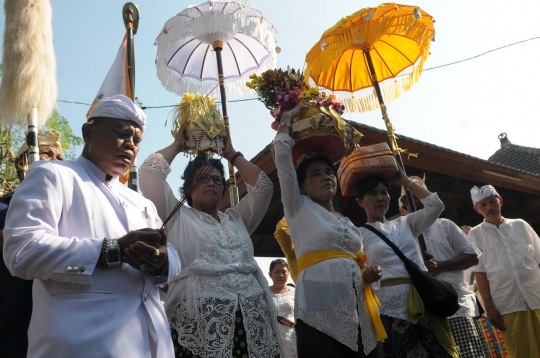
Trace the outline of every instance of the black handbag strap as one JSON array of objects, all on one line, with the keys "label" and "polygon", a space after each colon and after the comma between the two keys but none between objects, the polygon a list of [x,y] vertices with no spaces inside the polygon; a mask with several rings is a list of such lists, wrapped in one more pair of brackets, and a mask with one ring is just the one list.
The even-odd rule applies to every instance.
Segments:
[{"label": "black handbag strap", "polygon": [[389,245],[399,258],[406,264],[411,261],[411,260],[406,257],[399,248],[377,229],[370,225],[365,224],[365,225],[361,226],[369,230],[381,238],[385,243]]}]

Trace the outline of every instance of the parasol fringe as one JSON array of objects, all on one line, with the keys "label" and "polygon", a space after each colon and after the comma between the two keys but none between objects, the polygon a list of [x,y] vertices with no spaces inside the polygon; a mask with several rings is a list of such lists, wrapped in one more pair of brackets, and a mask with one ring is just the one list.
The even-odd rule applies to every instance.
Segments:
[{"label": "parasol fringe", "polygon": [[[412,72],[406,75],[402,75],[394,79],[387,80],[380,84],[383,97],[385,103],[389,102],[398,98],[402,92],[409,90],[418,80],[422,70],[423,61],[418,61],[418,63],[415,67]],[[375,110],[380,108],[379,102],[375,92],[373,91],[367,95],[357,96],[353,95],[350,97],[345,98],[339,94],[336,94],[339,100],[345,107],[347,112],[365,112]]]},{"label": "parasol fringe", "polygon": [[4,0],[5,18],[3,61],[4,69],[0,89],[0,117],[3,118],[0,125],[3,129],[10,124],[28,124],[28,117],[34,107],[38,109],[38,125],[43,126],[53,110],[57,96],[56,69],[56,62],[54,53],[52,27],[52,9],[48,0]]},{"label": "parasol fringe", "polygon": [[[176,72],[167,68],[166,64],[162,62],[158,62],[157,69],[157,75],[163,86],[169,91],[181,95],[185,93],[200,93],[208,96],[216,100],[220,100],[221,98],[219,86],[216,86],[216,82],[208,81],[203,82],[183,77]],[[227,89],[227,99],[234,99],[252,93],[252,90],[244,84],[250,80],[249,76],[253,73],[259,74],[270,69],[276,68],[276,58],[275,54],[267,59],[257,70],[245,74],[239,78],[229,82],[226,81]]]}]

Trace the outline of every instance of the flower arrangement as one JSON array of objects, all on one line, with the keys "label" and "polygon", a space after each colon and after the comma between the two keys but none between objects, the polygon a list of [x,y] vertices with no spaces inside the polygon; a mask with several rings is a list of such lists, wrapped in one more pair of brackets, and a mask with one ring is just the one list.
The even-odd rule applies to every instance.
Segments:
[{"label": "flower arrangement", "polygon": [[331,107],[336,110],[339,114],[343,114],[345,108],[337,99],[334,95],[328,95],[315,87],[310,87],[303,81],[303,72],[288,68],[286,70],[280,69],[264,71],[260,76],[253,74],[249,77],[250,81],[246,83],[246,86],[254,90],[259,97],[259,100],[269,109],[274,121],[271,126],[276,130],[284,113],[292,109],[300,103],[308,105],[322,107],[320,106]]}]

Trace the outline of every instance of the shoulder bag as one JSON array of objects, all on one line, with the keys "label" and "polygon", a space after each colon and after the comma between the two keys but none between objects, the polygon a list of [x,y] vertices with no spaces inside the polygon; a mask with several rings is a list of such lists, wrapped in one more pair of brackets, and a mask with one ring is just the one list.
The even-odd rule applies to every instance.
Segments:
[{"label": "shoulder bag", "polygon": [[456,313],[460,307],[458,303],[458,294],[451,284],[447,281],[437,278],[428,272],[424,271],[414,262],[406,257],[398,247],[379,231],[370,225],[364,225],[362,226],[380,237],[385,243],[389,245],[396,254],[403,262],[409,274],[412,283],[418,292],[424,304],[425,309],[432,314],[442,317],[449,317]]}]

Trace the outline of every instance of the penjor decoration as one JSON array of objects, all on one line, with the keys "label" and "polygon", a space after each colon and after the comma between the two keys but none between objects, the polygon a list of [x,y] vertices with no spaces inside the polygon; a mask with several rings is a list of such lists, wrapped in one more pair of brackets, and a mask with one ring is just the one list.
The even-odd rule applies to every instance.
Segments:
[{"label": "penjor decoration", "polygon": [[27,144],[29,148],[29,165],[39,158],[37,138],[38,126],[43,126],[52,112],[57,96],[56,71],[56,62],[54,52],[52,30],[52,9],[48,0],[4,0],[5,22],[3,52],[3,73],[0,88],[0,112],[1,124],[2,128],[16,124],[21,125],[28,124]]}]

